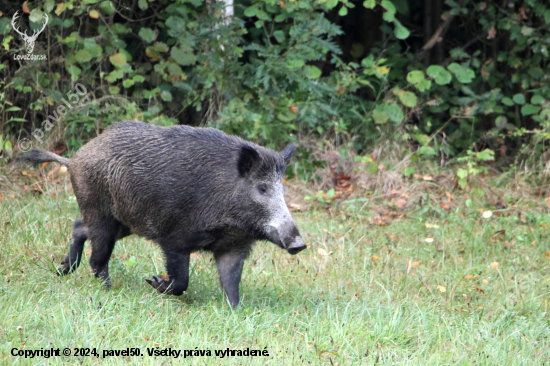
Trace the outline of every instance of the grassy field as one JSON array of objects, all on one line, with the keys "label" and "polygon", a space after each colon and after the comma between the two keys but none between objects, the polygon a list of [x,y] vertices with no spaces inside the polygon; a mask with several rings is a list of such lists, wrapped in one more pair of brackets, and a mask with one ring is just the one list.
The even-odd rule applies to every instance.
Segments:
[{"label": "grassy field", "polygon": [[[67,252],[73,220],[79,216],[76,202],[69,190],[52,198],[47,191],[40,196],[25,195],[23,199],[5,198],[0,201],[0,364],[78,364],[285,365],[309,364],[314,365],[532,365],[550,363],[550,318],[547,310],[550,297],[550,219],[546,213],[519,206],[492,212],[473,203],[468,207],[459,207],[443,214],[423,209],[411,212],[385,226],[369,224],[369,206],[360,211],[344,205],[341,214],[331,216],[323,210],[294,214],[309,249],[293,257],[269,243],[259,243],[246,263],[241,284],[241,306],[233,311],[222,298],[211,254],[192,256],[189,290],[180,298],[157,294],[143,279],[165,272],[160,249],[144,239],[132,236],[117,243],[111,265],[112,291],[105,291],[92,275],[86,260],[74,274],[58,278],[53,272]],[[70,347],[72,356],[24,358],[11,352]],[[267,352],[270,356],[215,356],[215,350],[244,350],[248,348]],[[141,357],[103,356],[104,351],[122,350],[127,348],[140,348]],[[182,350],[179,358],[147,355],[148,349],[165,350]],[[96,349],[98,356],[74,356],[75,348]],[[183,350],[210,350],[212,356],[184,356]]]}]

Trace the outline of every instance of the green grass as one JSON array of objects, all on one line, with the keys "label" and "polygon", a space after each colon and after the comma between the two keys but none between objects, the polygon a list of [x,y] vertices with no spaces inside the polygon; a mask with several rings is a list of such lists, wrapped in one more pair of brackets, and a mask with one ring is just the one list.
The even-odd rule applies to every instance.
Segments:
[{"label": "green grass", "polygon": [[[192,257],[189,290],[180,298],[157,294],[143,279],[165,272],[161,252],[152,242],[133,236],[117,243],[110,269],[113,286],[111,291],[105,291],[93,276],[86,260],[74,274],[63,277],[54,276],[54,269],[66,254],[74,218],[80,216],[72,194],[62,194],[54,198],[46,194],[40,197],[25,196],[21,201],[7,197],[0,202],[0,364],[90,364],[275,365],[389,365],[531,365],[548,363],[550,358],[548,301],[550,297],[549,219],[546,213],[518,214],[518,208],[503,211],[501,216],[483,219],[475,207],[460,209],[443,217],[415,217],[414,212],[384,227],[367,224],[367,217],[359,215],[331,217],[322,212],[294,213],[304,238],[312,247],[296,256],[291,256],[270,243],[259,243],[246,263],[241,284],[241,306],[233,311],[221,296],[215,268],[208,253]],[[156,347],[183,350],[267,349],[270,357],[197,357],[182,359],[146,356],[146,349]],[[11,356],[11,348],[32,350],[50,348],[96,348],[100,357],[63,357],[27,359]],[[103,350],[123,349],[137,346],[145,357],[101,357]]]}]

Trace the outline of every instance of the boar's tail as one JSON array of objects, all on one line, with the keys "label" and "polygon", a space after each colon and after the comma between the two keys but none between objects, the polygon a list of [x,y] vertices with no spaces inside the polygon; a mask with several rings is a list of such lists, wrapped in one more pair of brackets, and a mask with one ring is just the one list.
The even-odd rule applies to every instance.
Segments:
[{"label": "boar's tail", "polygon": [[53,153],[40,149],[34,149],[23,155],[18,156],[16,160],[19,161],[33,164],[37,164],[46,162],[50,162],[54,161],[68,167],[70,160]]}]

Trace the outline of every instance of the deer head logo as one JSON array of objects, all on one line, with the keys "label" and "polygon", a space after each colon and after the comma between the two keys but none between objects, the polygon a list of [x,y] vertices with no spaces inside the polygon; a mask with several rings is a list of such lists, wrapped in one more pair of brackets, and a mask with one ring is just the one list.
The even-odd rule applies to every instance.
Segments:
[{"label": "deer head logo", "polygon": [[48,17],[47,14],[44,14],[45,20],[43,24],[43,28],[38,31],[34,31],[33,35],[29,37],[26,33],[26,29],[24,33],[23,33],[19,31],[15,24],[15,20],[19,17],[17,16],[18,10],[14,15],[11,23],[14,30],[22,36],[24,41],[25,41],[25,46],[28,54],[32,53],[34,48],[35,42],[39,34],[44,30],[46,26],[48,21]]}]

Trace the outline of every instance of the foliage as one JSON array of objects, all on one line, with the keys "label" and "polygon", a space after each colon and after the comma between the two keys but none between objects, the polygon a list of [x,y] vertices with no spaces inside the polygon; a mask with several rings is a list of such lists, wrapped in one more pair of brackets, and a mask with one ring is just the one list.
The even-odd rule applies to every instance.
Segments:
[{"label": "foliage", "polygon": [[[8,5],[0,19],[0,31],[4,36],[1,68],[8,76],[2,91],[1,133],[6,141],[33,132],[57,109],[64,95],[80,83],[90,91],[90,98],[56,119],[58,136],[66,136],[74,149],[112,123],[125,118],[142,120],[161,125],[180,123],[212,126],[277,148],[300,135],[331,140],[334,145],[352,147],[361,154],[381,138],[400,141],[422,158],[451,157],[488,148],[501,151],[497,166],[506,167],[508,154],[535,161],[547,150],[550,90],[547,74],[550,21],[550,6],[544,0],[507,1],[505,7],[493,2],[435,0],[445,11],[434,21],[446,30],[438,37],[434,29],[419,43],[416,27],[426,27],[428,18],[417,16],[425,3],[419,0],[367,0],[360,4],[344,0],[302,0],[298,1],[244,0],[235,3],[235,17],[227,18],[222,2],[211,3],[200,0],[121,1],[73,0],[57,4],[49,0],[28,10],[31,30],[38,27],[44,13],[49,15],[48,33],[38,40],[34,53],[49,53],[49,62],[13,60],[24,48],[20,38],[11,36],[10,15],[20,8],[15,4]],[[343,32],[348,24],[357,25],[361,16],[376,20],[379,30],[369,49],[357,42],[347,49],[344,41],[361,35]],[[300,150],[305,177],[307,151]]]},{"label": "foliage", "polygon": [[467,184],[468,178],[476,175],[480,173],[484,173],[487,174],[487,168],[479,164],[486,161],[490,161],[494,160],[494,153],[492,150],[488,149],[476,153],[469,149],[466,153],[467,156],[456,159],[460,162],[466,162],[466,169],[460,168],[457,171],[458,183],[463,190]]},{"label": "foliage", "polygon": [[[333,128],[336,134],[346,130],[349,124],[359,125],[365,102],[344,91],[348,87],[352,92],[358,88],[351,67],[338,60],[339,48],[330,38],[341,33],[338,27],[330,23],[314,2],[290,3],[284,6],[261,2],[246,8],[244,17],[258,17],[254,28],[248,29],[239,17],[227,21],[220,3],[211,12],[203,1],[162,1],[151,4],[144,1],[134,6],[132,15],[136,18],[145,17],[145,22],[128,21],[129,13],[122,8],[115,8],[112,2],[91,0],[82,2],[75,1],[54,6],[52,1],[39,6],[32,12],[49,14],[51,19],[49,26],[57,38],[59,46],[67,49],[63,67],[44,69],[44,64],[35,63],[26,66],[28,73],[16,72],[11,83],[12,97],[27,94],[36,121],[46,120],[65,94],[78,82],[93,92],[91,100],[70,111],[63,119],[64,133],[71,137],[70,145],[77,149],[80,139],[90,137],[115,121],[125,118],[135,118],[163,125],[184,122],[197,124],[206,118],[211,125],[247,138],[260,140],[276,147],[300,130],[321,133]],[[321,83],[321,71],[313,62],[325,59],[331,53],[335,62],[339,62],[341,71]],[[6,121],[4,130],[8,135],[18,133],[21,125],[13,124],[14,119]],[[202,113],[199,122],[182,118],[190,108]],[[146,18],[150,7],[155,7],[155,16]],[[30,131],[41,125],[33,121]],[[3,30],[6,35],[10,28],[8,24]]]},{"label": "foliage", "polygon": [[[418,126],[427,133],[444,126],[433,141],[435,149],[451,155],[464,151],[470,157],[472,144],[500,149],[502,157],[507,151],[526,153],[521,149],[527,141],[540,153],[544,151],[545,142],[548,138],[550,86],[545,73],[548,57],[550,22],[550,6],[544,1],[532,0],[527,2],[507,1],[505,9],[496,3],[465,1],[461,2],[445,1],[449,8],[446,17],[456,16],[465,22],[470,41],[466,44],[483,44],[483,48],[463,46],[450,49],[448,58],[440,65],[431,65],[425,70],[432,84],[423,85],[422,70],[409,71],[407,78],[408,86],[414,86],[420,98],[424,103],[420,105]],[[444,123],[438,118],[443,112],[454,119],[450,124]],[[532,140],[528,139],[529,134],[536,137]],[[427,139],[426,135],[420,134],[420,138]],[[423,143],[416,135],[417,142]]]}]

